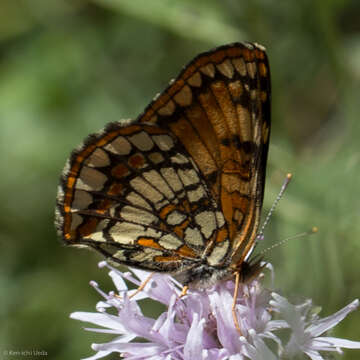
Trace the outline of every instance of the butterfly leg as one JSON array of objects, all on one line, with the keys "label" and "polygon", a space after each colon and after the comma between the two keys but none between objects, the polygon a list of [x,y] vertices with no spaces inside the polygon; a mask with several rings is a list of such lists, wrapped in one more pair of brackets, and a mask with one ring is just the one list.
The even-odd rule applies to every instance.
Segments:
[{"label": "butterfly leg", "polygon": [[133,294],[129,296],[129,300],[130,299],[136,295],[144,289],[145,287],[149,282],[154,274],[155,273],[150,273],[148,277],[143,281]]},{"label": "butterfly leg", "polygon": [[240,274],[241,273],[237,272],[235,274],[235,286],[233,298],[232,309],[232,314],[234,322],[234,324],[240,336],[243,336],[239,323],[236,312],[236,302],[238,294],[240,283]]},{"label": "butterfly leg", "polygon": [[180,298],[181,298],[186,295],[186,294],[188,290],[189,289],[187,285],[186,285],[184,286],[183,287],[183,288],[179,297]]}]

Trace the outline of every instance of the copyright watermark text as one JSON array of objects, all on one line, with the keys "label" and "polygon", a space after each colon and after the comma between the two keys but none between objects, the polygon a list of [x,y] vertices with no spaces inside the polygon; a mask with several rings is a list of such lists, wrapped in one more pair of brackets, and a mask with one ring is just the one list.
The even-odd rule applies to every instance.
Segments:
[{"label": "copyright watermark text", "polygon": [[10,357],[14,356],[35,357],[33,356],[43,357],[48,356],[48,355],[47,351],[43,350],[35,349],[4,349],[2,352],[3,356]]}]

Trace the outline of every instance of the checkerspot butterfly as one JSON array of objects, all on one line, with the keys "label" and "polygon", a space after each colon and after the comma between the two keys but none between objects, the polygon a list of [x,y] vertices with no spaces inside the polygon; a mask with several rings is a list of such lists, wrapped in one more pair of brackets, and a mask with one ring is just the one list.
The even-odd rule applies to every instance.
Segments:
[{"label": "checkerspot butterfly", "polygon": [[256,44],[233,43],[201,54],[191,61],[160,95],[155,98],[135,121],[109,123],[101,132],[87,136],[83,144],[73,151],[63,171],[57,197],[56,218],[57,230],[67,245],[92,248],[103,254],[110,261],[150,271],[171,273],[181,279],[184,285],[204,287],[237,273],[243,279],[260,269],[259,262],[248,260],[256,242],[263,199],[270,126],[270,75],[267,57],[263,47]]}]

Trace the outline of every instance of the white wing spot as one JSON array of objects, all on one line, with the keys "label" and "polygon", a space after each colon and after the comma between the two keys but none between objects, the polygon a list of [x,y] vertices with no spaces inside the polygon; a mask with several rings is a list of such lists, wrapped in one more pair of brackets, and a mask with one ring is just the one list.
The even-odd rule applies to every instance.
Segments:
[{"label": "white wing spot", "polygon": [[71,215],[71,221],[70,230],[74,230],[76,229],[82,224],[83,220],[82,216],[79,215],[75,213]]},{"label": "white wing spot", "polygon": [[89,191],[94,190],[92,191],[97,191],[102,190],[105,183],[107,179],[106,175],[99,171],[85,166],[81,170],[78,178],[76,184],[76,189]]},{"label": "white wing spot", "polygon": [[176,210],[175,210],[171,212],[167,215],[166,222],[170,225],[178,225],[182,223],[186,218],[186,216],[182,213]]},{"label": "white wing spot", "polygon": [[150,170],[150,171],[143,173],[144,178],[155,188],[160,192],[165,195],[168,199],[173,199],[174,195],[173,191],[172,191],[164,180],[162,176],[155,170]]},{"label": "white wing spot", "polygon": [[182,170],[184,169],[179,169],[178,172],[180,178],[185,186],[192,185],[198,183],[199,183],[199,179],[198,175],[194,169],[188,169]]},{"label": "white wing spot", "polygon": [[185,156],[179,153],[175,154],[177,155],[171,157],[171,162],[178,164],[184,164],[189,162],[189,159]]},{"label": "white wing spot", "polygon": [[142,131],[138,133],[131,136],[127,136],[131,143],[132,143],[141,151],[147,151],[152,149],[154,145],[154,144],[151,138],[146,132]]},{"label": "white wing spot", "polygon": [[143,226],[126,222],[122,222],[120,223],[116,223],[109,231],[109,233],[112,237],[114,241],[122,244],[133,245],[139,237],[147,237],[156,238],[156,239],[160,237],[162,233],[153,229],[149,228],[145,230]]},{"label": "white wing spot", "polygon": [[248,62],[247,65],[248,72],[249,76],[253,79],[255,78],[256,70],[256,66],[255,62]]},{"label": "white wing spot", "polygon": [[156,164],[160,163],[164,161],[164,157],[159,152],[155,152],[148,155],[148,156],[151,161],[155,164]]},{"label": "white wing spot", "polygon": [[189,227],[187,227],[184,233],[184,237],[187,244],[190,244],[196,246],[203,246],[203,238],[199,230],[197,229],[193,229]]},{"label": "white wing spot", "polygon": [[200,70],[201,72],[209,77],[213,78],[215,74],[215,68],[213,64],[210,64],[206,65],[200,68]]},{"label": "white wing spot", "polygon": [[171,149],[174,145],[174,142],[172,138],[168,135],[154,135],[152,136],[153,140],[159,148],[159,149],[163,151],[167,151]]},{"label": "white wing spot", "polygon": [[199,200],[205,196],[205,191],[203,187],[204,186],[199,186],[194,190],[190,191],[189,190],[187,194],[190,202],[195,202]]},{"label": "white wing spot", "polygon": [[167,234],[167,235],[162,236],[159,241],[159,244],[166,249],[176,249],[183,245],[182,241],[171,234]]},{"label": "white wing spot", "polygon": [[195,222],[200,226],[201,230],[201,231],[204,235],[204,237],[208,239],[213,233],[216,228],[215,216],[213,212],[209,211],[203,211],[195,216]]},{"label": "white wing spot", "polygon": [[104,150],[100,148],[96,148],[95,150],[88,158],[84,163],[88,166],[91,167],[104,167],[110,165],[110,159],[108,155]]},{"label": "white wing spot", "polygon": [[116,224],[112,226],[109,230],[109,234],[113,239],[116,243],[131,245],[135,244],[135,239],[138,237],[143,235],[144,231],[144,227],[140,225],[124,222],[120,222],[122,223],[117,222]]},{"label": "white wing spot", "polygon": [[120,214],[122,218],[126,221],[140,223],[140,224],[149,225],[155,223],[158,219],[157,217],[150,212],[146,211],[130,206],[127,205],[122,208]]},{"label": "white wing spot", "polygon": [[158,109],[158,114],[164,116],[168,116],[172,115],[176,107],[175,103],[171,100],[169,100],[165,105]]},{"label": "white wing spot", "polygon": [[126,197],[126,200],[130,203],[136,206],[138,206],[149,210],[153,210],[152,209],[148,202],[140,195],[134,192],[130,192]]},{"label": "white wing spot", "polygon": [[154,230],[155,229],[149,228],[145,230],[143,235],[144,237],[159,238],[161,236],[162,232]]},{"label": "white wing spot", "polygon": [[223,213],[219,211],[215,211],[217,212],[215,213],[217,222],[218,228],[221,228],[225,223],[225,221]]},{"label": "white wing spot", "polygon": [[225,76],[230,79],[233,77],[234,72],[234,68],[229,60],[230,59],[226,59],[225,61],[220,64],[217,65],[218,70]]},{"label": "white wing spot", "polygon": [[[170,204],[169,200],[165,198],[163,200],[155,204],[155,208],[159,213],[161,210],[161,209]],[[174,198],[174,202],[175,204],[175,200]]]},{"label": "white wing spot", "polygon": [[229,240],[225,240],[220,243],[216,245],[209,256],[207,257],[207,261],[210,266],[215,266],[223,262],[225,256],[228,250],[229,246]]},{"label": "white wing spot", "polygon": [[178,176],[173,168],[162,168],[160,171],[164,178],[166,178],[167,182],[173,190],[174,191],[176,192],[181,190],[182,188],[183,190],[183,186]]},{"label": "white wing spot", "polygon": [[196,87],[200,87],[202,83],[201,74],[198,72],[194,73],[187,81],[189,84],[190,85]]},{"label": "white wing spot", "polygon": [[187,106],[191,104],[192,102],[192,92],[191,88],[187,85],[186,85],[175,95],[174,96],[174,100],[181,106]]},{"label": "white wing spot", "polygon": [[136,177],[130,181],[130,185],[134,188],[133,189],[137,191],[145,197],[152,203],[156,203],[162,200],[164,196],[160,193],[149,184],[143,179],[139,177]]},{"label": "white wing spot", "polygon": [[241,76],[245,76],[247,72],[246,70],[246,66],[243,58],[236,58],[232,60],[233,64],[234,64],[235,68]]},{"label": "white wing spot", "polygon": [[89,192],[81,190],[75,190],[74,194],[74,198],[72,203],[71,205],[72,211],[76,211],[78,210],[85,209],[93,202],[93,198],[91,194]]},{"label": "white wing spot", "polygon": [[148,262],[146,261],[152,262],[154,261],[154,257],[163,255],[162,254],[162,251],[156,250],[152,248],[142,248],[142,250],[135,253],[131,255],[131,260],[138,262]]},{"label": "white wing spot", "polygon": [[118,137],[104,147],[107,150],[115,154],[124,155],[128,155],[130,152],[132,148],[131,144],[122,136],[118,136]]}]

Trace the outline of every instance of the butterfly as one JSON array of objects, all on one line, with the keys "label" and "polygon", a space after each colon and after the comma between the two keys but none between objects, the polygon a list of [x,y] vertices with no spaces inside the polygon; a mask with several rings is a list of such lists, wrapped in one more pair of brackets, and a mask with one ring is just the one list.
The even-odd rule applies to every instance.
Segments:
[{"label": "butterfly", "polygon": [[264,47],[254,43],[232,43],[200,54],[189,63],[161,94],[156,97],[136,120],[110,123],[101,131],[86,138],[83,144],[73,151],[63,170],[57,196],[56,215],[56,228],[66,245],[91,248],[99,252],[112,262],[155,272],[172,273],[186,286],[205,287],[237,274],[242,281],[261,269],[260,262],[249,259],[257,239],[263,199],[270,128],[270,70]]}]

